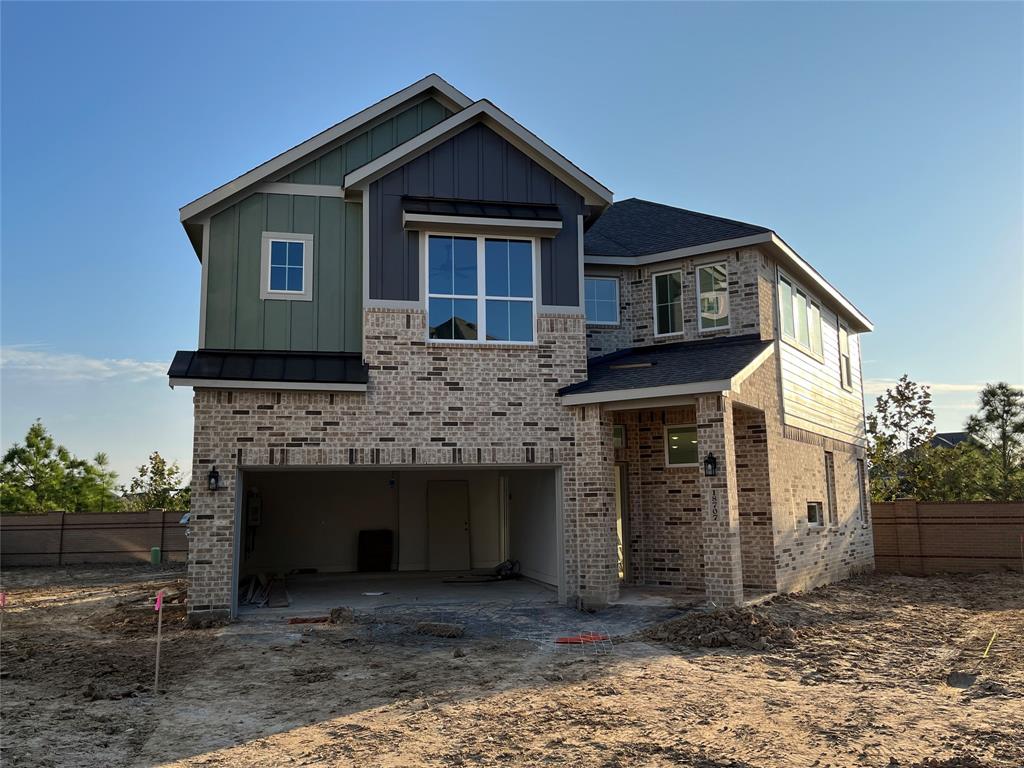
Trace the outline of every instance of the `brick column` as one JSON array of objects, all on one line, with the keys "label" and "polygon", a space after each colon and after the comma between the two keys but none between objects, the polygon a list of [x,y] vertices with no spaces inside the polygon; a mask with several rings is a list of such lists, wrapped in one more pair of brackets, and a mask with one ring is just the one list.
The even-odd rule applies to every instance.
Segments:
[{"label": "brick column", "polygon": [[614,450],[612,440],[612,422],[609,414],[603,414],[600,405],[587,405],[574,409],[576,431],[575,502],[572,518],[565,521],[565,539],[569,595],[575,594],[585,609],[600,609],[618,597],[617,544],[614,479]]},{"label": "brick column", "polygon": [[[701,395],[697,400],[698,455],[703,516],[703,540],[705,584],[707,599],[720,607],[742,604],[742,561],[740,541],[736,467],[732,407],[727,398],[720,395]],[[717,474],[713,477],[706,477],[702,461],[709,452],[717,458]]]}]

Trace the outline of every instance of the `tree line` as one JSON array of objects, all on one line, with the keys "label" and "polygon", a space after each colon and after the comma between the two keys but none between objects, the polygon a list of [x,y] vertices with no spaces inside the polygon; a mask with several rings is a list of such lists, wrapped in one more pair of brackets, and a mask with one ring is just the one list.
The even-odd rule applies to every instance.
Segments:
[{"label": "tree line", "polygon": [[190,492],[177,462],[169,463],[155,450],[145,464],[139,467],[127,486],[118,484],[118,474],[110,469],[107,454],[100,452],[91,459],[79,458],[57,441],[37,419],[29,428],[23,442],[16,442],[5,453],[0,464],[0,512],[29,514],[54,511],[77,512],[132,512],[161,508],[174,511],[188,511]]},{"label": "tree line", "polygon": [[867,418],[871,495],[873,501],[890,501],[901,497],[927,501],[1024,501],[1024,391],[1005,383],[987,384],[980,393],[977,412],[969,416],[965,424],[966,439],[951,447],[932,445],[935,432],[931,393],[927,386],[916,383],[906,375],[877,399],[874,410]]}]

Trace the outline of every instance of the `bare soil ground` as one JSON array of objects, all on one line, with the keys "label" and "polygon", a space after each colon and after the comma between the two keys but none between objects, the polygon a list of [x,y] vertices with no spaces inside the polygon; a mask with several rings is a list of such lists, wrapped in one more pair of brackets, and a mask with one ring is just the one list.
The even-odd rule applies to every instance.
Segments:
[{"label": "bare soil ground", "polygon": [[917,578],[878,576],[861,578],[712,619],[694,612],[617,641],[608,654],[567,653],[533,643],[471,637],[448,638],[417,632],[416,622],[382,631],[367,617],[313,626],[253,621],[202,629],[186,629],[182,605],[172,603],[165,614],[161,694],[151,691],[155,624],[151,601],[156,589],[183,590],[182,571],[126,567],[81,567],[70,569],[17,569],[2,574],[10,598],[2,619],[0,762],[5,766],[523,765],[753,767],[926,766],[930,768],[1021,767],[1024,763],[1024,578],[1011,574]]}]

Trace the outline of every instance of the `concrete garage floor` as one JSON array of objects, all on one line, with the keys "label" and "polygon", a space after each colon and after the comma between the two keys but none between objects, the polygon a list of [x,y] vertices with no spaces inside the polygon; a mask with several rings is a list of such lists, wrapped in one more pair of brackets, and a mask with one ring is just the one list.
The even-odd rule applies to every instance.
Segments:
[{"label": "concrete garage floor", "polygon": [[[551,647],[554,637],[590,632],[614,638],[630,634],[648,625],[672,618],[700,602],[696,596],[660,590],[656,600],[640,589],[635,594],[626,588],[622,601],[597,612],[584,612],[559,604],[555,588],[525,579],[483,583],[444,583],[443,579],[454,574],[428,573],[336,574],[295,575],[287,577],[287,588],[291,602],[287,608],[262,608],[240,605],[239,618],[243,624],[286,621],[293,617],[325,616],[338,606],[354,609],[358,621],[374,625],[381,634],[402,633],[411,625],[423,621],[454,623],[463,626],[467,637],[530,641]],[[363,594],[369,592],[385,592],[381,595]]]}]

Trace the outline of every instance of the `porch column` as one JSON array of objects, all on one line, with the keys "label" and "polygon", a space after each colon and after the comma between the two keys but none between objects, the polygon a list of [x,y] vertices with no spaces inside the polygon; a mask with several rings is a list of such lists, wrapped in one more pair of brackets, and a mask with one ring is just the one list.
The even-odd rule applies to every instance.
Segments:
[{"label": "porch column", "polygon": [[611,419],[598,404],[574,408],[576,432],[575,501],[572,520],[566,520],[565,542],[566,562],[571,564],[566,572],[571,585],[575,579],[576,594],[585,609],[602,608],[618,596],[617,544],[614,475],[615,466]]},{"label": "porch column", "polygon": [[[697,418],[700,484],[703,514],[703,539],[705,584],[707,599],[722,608],[743,603],[742,567],[732,408],[728,398],[721,395],[703,395],[697,398]],[[717,459],[717,474],[713,477],[706,476],[702,462],[709,452]]]}]

